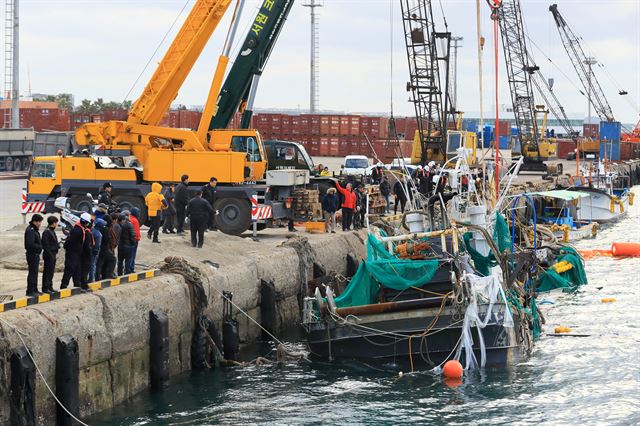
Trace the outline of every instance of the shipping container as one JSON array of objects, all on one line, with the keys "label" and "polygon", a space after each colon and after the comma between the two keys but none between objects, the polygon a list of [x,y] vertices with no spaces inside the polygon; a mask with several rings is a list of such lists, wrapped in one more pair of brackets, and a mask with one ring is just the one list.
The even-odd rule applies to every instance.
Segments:
[{"label": "shipping container", "polygon": [[505,135],[501,135],[500,137],[499,135],[499,148],[502,149],[509,149],[510,147],[510,136]]},{"label": "shipping container", "polygon": [[349,136],[351,128],[350,127],[350,117],[346,115],[339,117],[340,123],[340,127],[339,132],[340,136]]},{"label": "shipping container", "polygon": [[603,159],[605,158],[610,161],[620,161],[620,142],[613,141],[606,141],[602,138],[600,145],[600,158]]},{"label": "shipping container", "polygon": [[576,143],[571,140],[557,140],[557,154],[559,159],[566,159],[569,154],[575,152],[576,147]]},{"label": "shipping container", "polygon": [[592,138],[596,139],[599,138],[599,124],[583,124],[583,136],[588,138]]},{"label": "shipping container", "polygon": [[329,135],[340,135],[340,120],[341,116],[330,116],[329,119]]},{"label": "shipping container", "polygon": [[619,142],[621,134],[621,122],[606,122],[604,121],[600,123],[599,133],[601,141],[607,140],[608,141]]},{"label": "shipping container", "polygon": [[360,132],[360,116],[349,116],[349,130],[348,135],[353,136],[359,136]]}]

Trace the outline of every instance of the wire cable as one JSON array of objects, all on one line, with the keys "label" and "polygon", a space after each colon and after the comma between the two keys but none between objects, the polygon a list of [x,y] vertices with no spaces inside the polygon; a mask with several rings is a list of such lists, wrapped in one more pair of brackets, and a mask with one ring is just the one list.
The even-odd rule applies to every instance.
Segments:
[{"label": "wire cable", "polygon": [[75,421],[84,426],[89,426],[83,422],[79,419],[64,406],[55,394],[47,382],[44,376],[26,344],[26,343],[22,337],[22,335],[28,335],[19,330],[14,326],[1,318],[0,317],[0,321],[6,325],[14,331],[15,331],[27,352],[42,380],[48,390],[55,400],[71,418],[73,418]]},{"label": "wire cable", "polygon": [[162,38],[151,56],[147,62],[142,70],[137,77],[129,90],[125,96],[123,103],[127,101],[131,93],[132,92],[144,73],[145,73],[151,62],[175,26],[175,25],[183,13],[190,1],[191,0],[186,0],[184,4],[177,15],[169,28]]}]

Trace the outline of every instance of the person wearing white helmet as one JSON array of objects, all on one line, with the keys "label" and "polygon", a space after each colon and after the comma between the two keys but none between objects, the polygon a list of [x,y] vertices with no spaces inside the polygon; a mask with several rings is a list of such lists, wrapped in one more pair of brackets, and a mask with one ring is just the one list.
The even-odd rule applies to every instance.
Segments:
[{"label": "person wearing white helmet", "polygon": [[71,278],[75,287],[82,287],[82,265],[83,253],[85,245],[85,240],[87,236],[86,229],[91,221],[91,215],[86,212],[80,216],[80,220],[75,224],[64,244],[65,254],[65,266],[60,288],[63,289],[67,288]]}]

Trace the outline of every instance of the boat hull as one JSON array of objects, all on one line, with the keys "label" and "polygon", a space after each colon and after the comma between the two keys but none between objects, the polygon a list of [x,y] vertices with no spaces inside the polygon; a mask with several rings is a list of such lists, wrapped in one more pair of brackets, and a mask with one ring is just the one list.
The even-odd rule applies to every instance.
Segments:
[{"label": "boat hull", "polygon": [[580,199],[580,207],[577,212],[577,219],[583,221],[591,221],[601,223],[605,223],[614,221],[620,218],[628,210],[629,204],[629,198],[627,194],[617,199],[619,200],[614,202],[612,196],[603,191],[594,189],[576,188],[576,190],[587,193],[589,196]]},{"label": "boat hull", "polygon": [[[366,316],[345,323],[323,322],[308,327],[308,346],[313,357],[325,360],[352,360],[404,370],[432,368],[453,357],[461,339],[464,313],[454,312],[454,308],[448,306],[439,316],[431,309]],[[520,319],[515,312],[514,327],[503,327],[505,304],[495,304],[492,311],[493,315],[486,327],[481,330],[485,345],[485,366],[501,368],[518,362],[529,352],[528,337],[524,337]],[[473,349],[477,362],[481,362],[480,338],[476,327],[472,327]],[[487,306],[480,306],[481,318],[485,315]],[[433,323],[431,329],[423,336],[426,329]],[[465,362],[463,349],[461,362]]]}]

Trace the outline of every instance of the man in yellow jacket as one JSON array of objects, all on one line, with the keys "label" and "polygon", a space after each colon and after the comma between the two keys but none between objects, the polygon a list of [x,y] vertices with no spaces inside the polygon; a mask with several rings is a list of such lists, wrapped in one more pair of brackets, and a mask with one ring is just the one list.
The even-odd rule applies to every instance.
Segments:
[{"label": "man in yellow jacket", "polygon": [[161,218],[162,210],[166,209],[167,205],[165,198],[162,194],[162,184],[155,182],[151,186],[152,190],[145,196],[145,201],[148,211],[148,215],[150,223],[150,227],[147,235],[149,239],[153,239],[153,243],[160,243],[158,239],[158,235],[161,222]]}]

